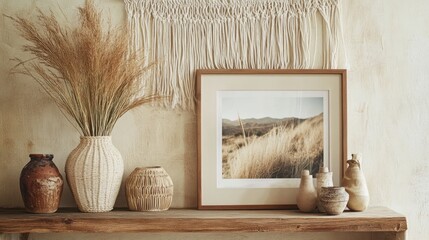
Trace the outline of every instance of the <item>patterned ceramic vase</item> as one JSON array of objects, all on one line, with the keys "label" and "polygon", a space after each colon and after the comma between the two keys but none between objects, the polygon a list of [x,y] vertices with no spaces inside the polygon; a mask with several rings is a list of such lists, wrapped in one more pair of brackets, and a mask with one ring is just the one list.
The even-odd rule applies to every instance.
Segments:
[{"label": "patterned ceramic vase", "polygon": [[171,205],[173,196],[173,184],[172,180],[166,171],[162,167],[156,166],[155,167],[137,168],[130,174],[126,181],[126,196],[129,209],[135,211],[161,211],[168,210]]},{"label": "patterned ceramic vase", "polygon": [[70,154],[66,163],[66,171],[67,181],[80,211],[85,212],[107,212],[113,209],[121,184],[124,168],[122,156],[112,143],[111,136],[96,136],[92,137],[82,137],[79,144]]},{"label": "patterned ceramic vase", "polygon": [[57,211],[60,201],[63,188],[63,179],[58,169],[52,160],[53,158],[53,154],[30,154],[30,162],[22,169],[20,177],[20,188],[26,211],[32,213],[53,213]]},{"label": "patterned ceramic vase", "polygon": [[349,199],[349,196],[344,187],[322,187],[321,191],[320,200],[321,204],[328,215],[337,215],[341,214],[344,210],[346,206]]}]

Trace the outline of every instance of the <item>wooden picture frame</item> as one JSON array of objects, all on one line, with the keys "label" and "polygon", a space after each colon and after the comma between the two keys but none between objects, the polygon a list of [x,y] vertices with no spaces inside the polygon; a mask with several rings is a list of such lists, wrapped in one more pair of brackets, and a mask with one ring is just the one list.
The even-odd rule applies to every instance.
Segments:
[{"label": "wooden picture frame", "polygon": [[321,164],[328,165],[333,173],[334,185],[339,185],[345,170],[347,155],[347,97],[346,70],[196,70],[197,80],[196,88],[197,98],[198,132],[198,209],[296,209],[296,197],[299,184],[299,172],[305,168],[311,169],[314,176]]}]

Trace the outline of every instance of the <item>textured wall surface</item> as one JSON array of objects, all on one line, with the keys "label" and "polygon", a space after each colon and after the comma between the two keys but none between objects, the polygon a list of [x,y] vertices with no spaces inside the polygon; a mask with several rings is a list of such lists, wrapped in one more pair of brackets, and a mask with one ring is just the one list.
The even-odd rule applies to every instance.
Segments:
[{"label": "textured wall surface", "polygon": [[[382,0],[378,1],[363,0],[359,1],[343,1],[343,22],[345,42],[349,60],[348,87],[348,128],[349,152],[360,152],[363,156],[363,164],[371,196],[371,205],[384,205],[406,215],[409,223],[408,239],[429,239],[429,232],[425,228],[429,220],[429,98],[429,30],[427,26],[429,2],[418,0],[408,3],[402,0]],[[28,153],[55,153],[54,161],[63,173],[66,156],[78,144],[79,136],[48,97],[42,92],[34,81],[25,77],[9,74],[9,70],[14,64],[12,57],[28,58],[20,49],[23,42],[8,19],[2,15],[34,15],[37,7],[59,9],[70,18],[76,14],[76,7],[82,4],[84,0],[74,1],[0,0],[0,207],[13,207],[22,206],[18,181],[21,169],[28,162]],[[169,172],[175,184],[173,207],[196,207],[196,117],[191,113],[179,113],[143,107],[127,114],[119,121],[113,133],[113,142],[122,153],[125,161],[125,177],[137,166],[161,165]],[[98,0],[98,5],[111,15],[113,23],[124,23],[125,15],[122,0]],[[147,236],[135,234],[87,234],[79,237],[91,239],[131,239]],[[73,234],[49,235],[33,235],[33,239],[74,239]],[[235,234],[229,235],[231,239],[265,239],[261,234]],[[66,187],[62,200],[62,206],[75,206],[69,191]],[[292,239],[313,239],[318,235],[306,234],[302,235],[291,235]],[[117,206],[125,206],[125,198],[122,190],[117,202]],[[327,235],[327,239],[347,239],[345,234]],[[269,238],[283,239],[284,235],[271,233]],[[153,238],[168,239],[169,235],[153,234]],[[369,236],[364,234],[355,238],[362,239]],[[183,234],[183,239],[189,239],[190,235]],[[199,237],[211,238],[200,233]]]}]

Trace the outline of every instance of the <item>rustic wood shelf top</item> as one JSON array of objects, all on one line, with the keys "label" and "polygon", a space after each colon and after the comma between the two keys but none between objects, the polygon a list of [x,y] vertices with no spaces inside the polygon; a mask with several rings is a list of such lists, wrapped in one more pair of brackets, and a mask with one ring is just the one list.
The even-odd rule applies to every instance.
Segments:
[{"label": "rustic wood shelf top", "polygon": [[305,214],[292,210],[205,210],[183,209],[173,209],[163,212],[134,212],[123,209],[105,213],[81,213],[74,209],[61,209],[55,214],[30,214],[21,209],[0,209],[0,233],[37,233],[60,232],[180,232],[313,232],[403,232],[407,230],[406,218],[402,215],[384,207],[373,207],[364,212],[346,212],[338,216],[329,216],[321,214]]}]

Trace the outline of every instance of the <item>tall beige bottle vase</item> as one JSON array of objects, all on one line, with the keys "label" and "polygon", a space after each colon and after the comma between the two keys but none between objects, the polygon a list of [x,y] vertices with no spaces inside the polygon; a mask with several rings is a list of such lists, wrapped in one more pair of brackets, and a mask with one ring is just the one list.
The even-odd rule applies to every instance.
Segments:
[{"label": "tall beige bottle vase", "polygon": [[347,206],[350,210],[355,211],[364,211],[368,206],[370,197],[365,178],[361,168],[360,162],[357,154],[352,154],[352,159],[347,161],[348,167],[345,173],[342,183],[348,193],[350,197]]},{"label": "tall beige bottle vase", "polygon": [[120,153],[113,144],[110,136],[86,136],[81,137],[79,145],[70,153],[66,162],[65,170],[68,183],[78,207],[81,212],[107,212],[112,210],[114,206],[121,185],[124,168],[123,160]]},{"label": "tall beige bottle vase", "polygon": [[305,212],[312,212],[316,209],[317,201],[317,192],[313,184],[313,180],[312,175],[309,174],[309,170],[303,170],[301,173],[301,179],[298,193],[297,198],[297,204],[300,211]]},{"label": "tall beige bottle vase", "polygon": [[323,207],[323,206],[320,201],[321,191],[322,187],[332,187],[333,185],[333,178],[332,180],[333,173],[329,171],[328,167],[321,167],[320,166],[319,171],[316,175],[317,183],[316,181],[317,199],[317,207],[320,213],[321,212],[325,212],[325,210]]},{"label": "tall beige bottle vase", "polygon": [[126,185],[125,187],[127,203],[130,210],[137,211],[163,211],[168,210],[171,205],[173,197],[173,183],[171,178],[163,168],[159,166],[153,167],[137,168],[130,174],[126,181]]}]

